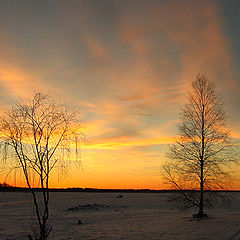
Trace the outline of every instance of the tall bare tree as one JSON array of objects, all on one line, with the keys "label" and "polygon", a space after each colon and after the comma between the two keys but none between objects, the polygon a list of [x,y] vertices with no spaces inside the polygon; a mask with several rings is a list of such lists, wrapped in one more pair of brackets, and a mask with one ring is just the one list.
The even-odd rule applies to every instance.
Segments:
[{"label": "tall bare tree", "polygon": [[[64,152],[70,153],[73,149],[75,154],[78,148],[78,143],[81,138],[81,124],[77,119],[76,112],[70,111],[66,105],[57,103],[48,95],[41,93],[36,93],[31,100],[22,100],[18,102],[10,109],[6,113],[0,117],[0,134],[1,140],[10,154],[8,159],[14,161],[17,167],[21,169],[27,185],[32,195],[38,224],[38,230],[34,232],[34,238],[38,240],[47,240],[52,228],[48,222],[49,218],[49,202],[50,198],[49,189],[49,182],[51,174],[58,162],[64,160]],[[41,187],[41,192],[37,194],[33,188],[37,186]],[[28,238],[32,239],[31,234]]]},{"label": "tall bare tree", "polygon": [[209,79],[205,74],[198,74],[195,81],[192,82],[192,90],[188,95],[188,102],[183,108],[180,114],[180,122],[178,126],[178,131],[179,137],[176,143],[170,147],[169,155],[169,160],[164,166],[164,174],[167,181],[173,187],[178,190],[172,199],[179,207],[184,208],[194,207],[198,208],[198,213],[193,216],[201,218],[207,216],[204,212],[204,207],[214,207],[214,201],[219,198],[224,201],[228,199],[219,193],[211,190],[222,190],[229,186],[230,180],[230,176],[225,168],[230,164],[237,161],[234,151],[234,145],[231,140],[229,131],[226,126],[226,116],[223,107],[223,98],[217,95],[215,83]]}]

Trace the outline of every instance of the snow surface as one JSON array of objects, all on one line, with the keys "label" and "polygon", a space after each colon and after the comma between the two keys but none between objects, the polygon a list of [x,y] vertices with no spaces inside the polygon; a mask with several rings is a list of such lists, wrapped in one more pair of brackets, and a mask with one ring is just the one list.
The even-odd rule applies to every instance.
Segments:
[{"label": "snow surface", "polygon": [[[226,208],[219,206],[213,210],[206,212],[210,215],[210,219],[200,220],[194,219],[190,216],[197,210],[180,211],[169,206],[166,202],[168,194],[164,193],[106,193],[56,192],[51,194],[51,202],[50,206],[51,216],[50,220],[53,227],[50,239],[59,240],[93,240],[97,239],[110,240],[139,240],[143,239],[150,240],[179,240],[183,239],[200,240],[222,240],[233,240],[240,239],[240,193],[234,193],[234,200],[231,208]],[[31,227],[35,218],[33,214],[34,211],[30,193],[0,193],[1,204],[0,207],[0,240],[16,240],[27,239],[27,234],[31,232]],[[123,198],[116,198],[119,194],[123,195]],[[78,220],[81,220],[82,224],[78,225]]]}]

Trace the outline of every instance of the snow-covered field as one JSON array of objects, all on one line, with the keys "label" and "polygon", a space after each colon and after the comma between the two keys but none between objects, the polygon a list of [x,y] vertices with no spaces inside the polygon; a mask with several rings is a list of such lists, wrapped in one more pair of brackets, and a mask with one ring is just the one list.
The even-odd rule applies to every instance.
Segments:
[{"label": "snow-covered field", "polygon": [[[204,239],[231,240],[240,239],[240,193],[234,193],[234,199],[232,207],[228,209],[221,207],[206,212],[210,215],[210,219],[200,220],[191,218],[192,214],[197,212],[195,210],[181,211],[172,208],[166,204],[167,193],[121,193],[124,198],[117,198],[118,193],[94,193],[66,192],[64,193],[51,193],[51,222],[53,229],[50,239],[59,240],[85,240],[94,239],[113,240],[122,239],[139,240],[144,239],[149,240],[153,239],[158,240],[170,239],[169,240],[177,239],[206,240]],[[27,234],[31,231],[31,227],[34,217],[32,216],[33,210],[30,193],[0,193],[1,204],[0,209],[0,240],[18,240],[27,239]],[[81,220],[82,224],[78,225],[78,220]],[[77,209],[66,210],[70,208],[75,208]]]}]

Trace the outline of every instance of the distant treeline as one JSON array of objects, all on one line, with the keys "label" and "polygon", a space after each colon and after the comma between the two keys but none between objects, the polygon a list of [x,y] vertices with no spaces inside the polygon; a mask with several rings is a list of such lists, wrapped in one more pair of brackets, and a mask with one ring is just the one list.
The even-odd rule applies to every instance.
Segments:
[{"label": "distant treeline", "polygon": [[[169,189],[163,190],[141,189],[107,189],[87,188],[51,188],[50,187],[49,192],[116,192],[127,193],[131,192],[136,193],[172,193],[180,191],[178,190],[167,190]],[[30,191],[29,188],[21,187],[14,187],[6,183],[0,183],[0,192],[28,192]],[[221,190],[221,192],[239,192],[239,190]],[[33,190],[37,192],[41,192],[43,190],[40,188],[33,188]],[[196,190],[184,190],[188,192],[194,191]],[[218,190],[217,190],[218,192],[220,191]]]}]

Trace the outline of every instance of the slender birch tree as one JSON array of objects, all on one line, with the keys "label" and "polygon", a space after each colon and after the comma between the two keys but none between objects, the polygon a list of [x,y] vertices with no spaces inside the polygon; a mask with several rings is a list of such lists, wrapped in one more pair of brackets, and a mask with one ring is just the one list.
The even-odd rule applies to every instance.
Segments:
[{"label": "slender birch tree", "polygon": [[[4,114],[0,118],[0,134],[1,142],[5,145],[5,149],[10,152],[8,160],[14,161],[16,167],[21,169],[27,185],[32,195],[33,199],[38,226],[38,230],[33,231],[34,237],[30,233],[28,239],[47,240],[52,228],[48,222],[50,213],[49,204],[50,199],[49,186],[50,177],[53,170],[59,162],[65,161],[63,152],[70,153],[74,148],[74,154],[78,148],[77,144],[81,138],[81,124],[77,118],[76,112],[71,112],[66,105],[57,103],[48,95],[37,92],[31,100],[21,100],[14,105]],[[39,186],[41,190],[39,194],[33,189]]]},{"label": "slender birch tree", "polygon": [[234,145],[231,140],[230,136],[230,132],[227,128],[226,123],[226,115],[223,108],[223,98],[217,95],[215,83],[209,79],[205,74],[198,74],[195,81],[192,82],[192,90],[188,95],[188,102],[181,111],[180,116],[180,122],[178,126],[178,133],[179,137],[176,143],[170,147],[168,156],[169,160],[164,166],[164,175],[167,182],[175,189],[179,190],[172,198],[179,207],[184,208],[194,207],[198,209],[198,213],[193,216],[201,218],[208,216],[204,213],[204,207],[214,207],[215,200],[220,199],[226,203],[228,199],[227,197],[214,190],[221,190],[229,188],[230,180],[230,175],[226,170],[230,163],[237,162],[237,157],[234,150]]}]

